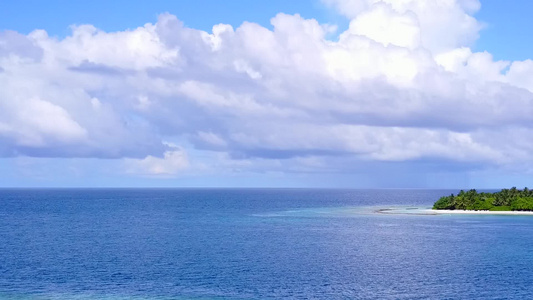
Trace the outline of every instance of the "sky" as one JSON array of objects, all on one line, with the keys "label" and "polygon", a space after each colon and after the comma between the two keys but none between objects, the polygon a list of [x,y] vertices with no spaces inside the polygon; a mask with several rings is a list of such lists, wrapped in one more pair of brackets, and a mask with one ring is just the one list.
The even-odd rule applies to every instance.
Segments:
[{"label": "sky", "polygon": [[190,1],[35,1],[0,2],[0,187],[319,187],[342,188],[494,188],[531,186],[533,175],[533,82],[533,42],[528,34],[533,22],[529,17],[532,1],[412,0]]}]

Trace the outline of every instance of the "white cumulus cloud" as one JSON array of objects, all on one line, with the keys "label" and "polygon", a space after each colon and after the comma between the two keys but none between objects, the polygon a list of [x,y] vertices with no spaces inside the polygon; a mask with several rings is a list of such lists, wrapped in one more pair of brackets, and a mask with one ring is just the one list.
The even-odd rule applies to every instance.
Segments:
[{"label": "white cumulus cloud", "polygon": [[164,153],[162,158],[149,155],[142,159],[125,159],[126,169],[129,173],[144,175],[166,176],[171,175],[175,175],[189,167],[189,163],[186,152],[182,149],[174,147]]},{"label": "white cumulus cloud", "polygon": [[[202,152],[225,158],[216,166],[223,168],[284,171],[345,170],[358,162],[424,161],[473,163],[499,167],[533,163],[533,141],[512,138],[519,132],[526,134],[533,130],[533,65],[531,61],[496,61],[489,52],[475,52],[470,48],[484,26],[472,15],[481,8],[478,0],[323,0],[351,20],[350,26],[334,40],[326,38],[334,26],[296,15],[279,14],[271,19],[273,30],[248,21],[236,28],[223,24],[215,25],[210,32],[188,28],[174,15],[162,14],[155,23],[124,31],[106,32],[89,25],[74,26],[70,35],[62,39],[52,37],[39,29],[27,35],[9,31],[0,33],[0,155],[7,156],[86,157],[126,158],[125,163],[130,173],[172,175],[202,164]],[[188,150],[166,144],[163,140],[180,140]]]}]

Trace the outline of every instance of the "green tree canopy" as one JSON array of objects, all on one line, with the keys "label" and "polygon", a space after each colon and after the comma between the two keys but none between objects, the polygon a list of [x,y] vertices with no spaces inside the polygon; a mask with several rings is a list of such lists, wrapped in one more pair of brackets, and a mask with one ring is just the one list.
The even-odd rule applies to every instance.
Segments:
[{"label": "green tree canopy", "polygon": [[462,190],[455,196],[454,194],[442,197],[434,204],[433,209],[452,210],[499,210],[533,211],[533,190],[529,190],[526,186],[522,191],[513,186],[511,189],[503,189],[499,192],[491,193],[487,193],[483,192],[479,193],[474,189],[467,191]]}]

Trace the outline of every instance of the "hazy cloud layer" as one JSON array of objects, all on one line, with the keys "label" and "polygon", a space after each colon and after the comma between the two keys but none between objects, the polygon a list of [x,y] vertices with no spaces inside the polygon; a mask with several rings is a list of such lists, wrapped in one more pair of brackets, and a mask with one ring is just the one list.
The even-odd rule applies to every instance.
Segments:
[{"label": "hazy cloud layer", "polygon": [[[495,61],[489,52],[475,53],[469,48],[479,35],[483,25],[471,15],[481,8],[477,0],[400,1],[386,0],[323,0],[351,20],[349,28],[334,41],[326,38],[336,27],[294,15],[279,14],[272,19],[273,31],[251,22],[235,28],[221,23],[208,32],[187,28],[173,15],[161,14],[156,23],[120,32],[104,32],[90,25],[72,26],[72,34],[63,39],[51,38],[41,29],[25,35],[9,31],[0,33],[0,156],[125,158],[126,172],[167,176],[187,170],[244,170],[292,172],[343,172],[365,162],[415,161],[460,162],[467,166],[478,165],[531,168],[533,160],[533,141],[527,138],[533,131],[533,61]],[[180,141],[183,145],[170,145],[166,141]]]}]

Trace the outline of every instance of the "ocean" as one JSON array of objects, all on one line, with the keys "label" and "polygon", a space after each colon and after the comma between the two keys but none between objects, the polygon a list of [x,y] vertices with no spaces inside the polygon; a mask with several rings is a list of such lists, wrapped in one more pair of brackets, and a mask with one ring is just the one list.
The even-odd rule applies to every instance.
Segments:
[{"label": "ocean", "polygon": [[442,190],[237,189],[1,189],[0,194],[0,299],[533,299],[533,216],[524,216],[377,214],[375,209],[395,206],[430,207],[439,197],[458,191]]}]

